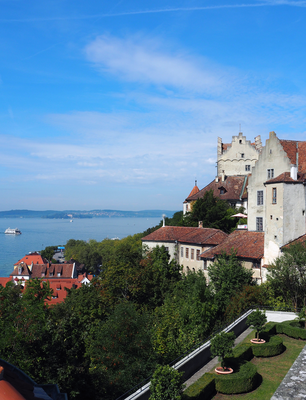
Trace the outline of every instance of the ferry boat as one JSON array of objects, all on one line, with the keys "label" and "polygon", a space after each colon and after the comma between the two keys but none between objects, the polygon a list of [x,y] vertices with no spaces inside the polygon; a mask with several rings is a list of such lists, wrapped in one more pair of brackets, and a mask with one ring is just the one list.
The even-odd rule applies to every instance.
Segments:
[{"label": "ferry boat", "polygon": [[7,234],[12,234],[17,235],[21,234],[21,232],[18,228],[14,228],[14,229],[9,228],[7,229],[6,229],[4,233]]}]

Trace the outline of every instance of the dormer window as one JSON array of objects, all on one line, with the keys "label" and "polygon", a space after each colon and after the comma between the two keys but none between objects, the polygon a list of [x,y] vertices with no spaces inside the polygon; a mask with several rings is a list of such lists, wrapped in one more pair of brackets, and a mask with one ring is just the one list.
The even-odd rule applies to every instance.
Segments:
[{"label": "dormer window", "polygon": [[61,272],[58,272],[57,275],[59,278],[61,276]]},{"label": "dormer window", "polygon": [[220,187],[219,189],[220,191],[220,195],[222,195],[226,193],[226,189],[224,187]]}]

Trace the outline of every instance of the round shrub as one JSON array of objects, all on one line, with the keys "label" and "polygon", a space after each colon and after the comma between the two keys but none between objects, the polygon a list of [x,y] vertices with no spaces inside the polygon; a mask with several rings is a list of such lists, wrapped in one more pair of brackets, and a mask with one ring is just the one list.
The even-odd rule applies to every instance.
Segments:
[{"label": "round shrub", "polygon": [[255,389],[258,380],[257,367],[250,362],[244,361],[239,366],[238,372],[228,375],[216,375],[215,379],[216,391],[226,394],[233,394],[244,393],[249,392]]},{"label": "round shrub", "polygon": [[271,336],[268,342],[267,342],[263,344],[253,344],[252,347],[253,355],[257,357],[270,357],[278,355],[282,353],[283,349],[283,340],[281,337],[277,336]]}]

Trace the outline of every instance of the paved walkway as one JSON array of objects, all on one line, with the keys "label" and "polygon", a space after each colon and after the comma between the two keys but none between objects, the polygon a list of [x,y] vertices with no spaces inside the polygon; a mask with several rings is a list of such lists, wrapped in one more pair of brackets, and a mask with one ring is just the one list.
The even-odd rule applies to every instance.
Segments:
[{"label": "paved walkway", "polygon": [[[186,388],[188,387],[199,379],[204,373],[209,372],[218,364],[218,357],[215,357],[192,376],[186,381],[185,382]],[[235,346],[243,341],[247,335],[248,336],[251,333],[253,329],[249,328],[248,327],[241,335],[236,338],[235,342]],[[281,399],[276,399],[279,400]]]},{"label": "paved walkway", "polygon": [[306,345],[301,352],[274,394],[271,398],[271,400],[302,400],[306,400]]}]

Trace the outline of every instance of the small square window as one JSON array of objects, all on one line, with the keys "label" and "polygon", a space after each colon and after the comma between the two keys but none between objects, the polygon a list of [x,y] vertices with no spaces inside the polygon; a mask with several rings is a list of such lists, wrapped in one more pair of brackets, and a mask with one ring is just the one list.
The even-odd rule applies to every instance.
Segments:
[{"label": "small square window", "polygon": [[245,155],[243,154],[245,153],[241,153],[241,158],[244,158]]}]

